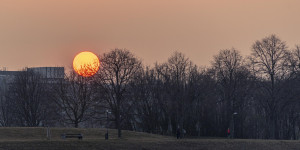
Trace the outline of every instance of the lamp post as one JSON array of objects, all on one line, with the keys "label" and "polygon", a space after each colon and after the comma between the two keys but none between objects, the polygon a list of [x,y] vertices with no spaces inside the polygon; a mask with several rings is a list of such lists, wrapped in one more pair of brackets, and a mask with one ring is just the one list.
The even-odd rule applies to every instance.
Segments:
[{"label": "lamp post", "polygon": [[235,112],[232,114],[233,125],[232,134],[232,138],[234,138],[235,131],[234,128],[234,115],[237,115],[239,113]]},{"label": "lamp post", "polygon": [[106,129],[107,127],[107,131],[105,135],[105,140],[108,140],[108,122],[109,122],[108,118],[108,114],[110,113],[112,113],[107,110],[106,111],[107,123],[106,127],[107,125]]}]

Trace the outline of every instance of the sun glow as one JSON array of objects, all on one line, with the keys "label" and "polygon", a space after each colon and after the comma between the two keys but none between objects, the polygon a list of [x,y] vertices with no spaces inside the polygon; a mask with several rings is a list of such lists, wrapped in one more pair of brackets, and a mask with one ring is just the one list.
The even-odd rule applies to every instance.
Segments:
[{"label": "sun glow", "polygon": [[73,61],[73,68],[75,72],[82,76],[87,77],[93,76],[99,69],[100,65],[100,62],[97,56],[93,53],[88,51],[83,51],[85,52],[80,52],[80,53],[76,55]]}]

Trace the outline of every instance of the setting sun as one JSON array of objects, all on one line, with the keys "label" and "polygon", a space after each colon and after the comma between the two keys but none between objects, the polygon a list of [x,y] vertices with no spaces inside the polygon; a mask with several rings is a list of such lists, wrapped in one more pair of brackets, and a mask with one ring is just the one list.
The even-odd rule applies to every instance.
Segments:
[{"label": "setting sun", "polygon": [[75,72],[82,76],[87,77],[92,76],[99,70],[100,62],[97,56],[93,53],[88,51],[83,51],[85,52],[80,52],[80,53],[76,55],[73,61],[73,67]]}]

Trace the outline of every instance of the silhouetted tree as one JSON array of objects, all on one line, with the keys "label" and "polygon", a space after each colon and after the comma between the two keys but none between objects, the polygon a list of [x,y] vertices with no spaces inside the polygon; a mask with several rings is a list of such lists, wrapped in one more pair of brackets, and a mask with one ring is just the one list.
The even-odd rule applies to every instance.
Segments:
[{"label": "silhouetted tree", "polygon": [[43,95],[46,95],[46,84],[39,74],[31,70],[23,70],[25,71],[20,71],[15,77],[13,83],[10,87],[9,92],[9,96],[13,103],[16,108],[15,111],[15,115],[17,116],[19,123],[23,126],[31,126],[29,127],[37,126],[41,125],[42,121],[46,119],[48,111],[47,106],[47,98]]},{"label": "silhouetted tree", "polygon": [[[220,121],[218,121],[222,127],[219,133],[223,133],[225,135],[225,131],[228,127],[232,128],[235,124],[235,129],[237,129],[237,121],[239,121],[240,125],[243,125],[244,119],[246,114],[245,109],[247,102],[248,95],[252,93],[248,90],[250,90],[251,84],[250,80],[251,78],[251,73],[249,72],[244,64],[243,59],[239,52],[233,48],[231,49],[221,50],[218,55],[214,56],[213,67],[214,72],[217,83],[217,88],[219,99],[216,108],[220,109]],[[238,115],[232,115],[237,111]],[[234,134],[234,130],[232,130],[232,134]],[[241,126],[241,132],[243,132],[242,128]]]},{"label": "silhouetted tree", "polygon": [[252,49],[252,53],[250,58],[253,66],[253,70],[257,77],[261,80],[259,83],[259,87],[256,92],[260,94],[260,99],[259,101],[264,109],[266,114],[266,118],[269,126],[270,127],[268,131],[270,138],[274,138],[278,139],[279,137],[278,116],[280,112],[279,112],[281,105],[281,101],[284,100],[280,95],[284,87],[284,80],[289,78],[291,74],[290,64],[289,57],[289,52],[285,42],[280,40],[277,36],[272,35],[262,39],[261,41],[257,41],[253,44]]},{"label": "silhouetted tree", "polygon": [[95,101],[96,97],[92,85],[92,77],[84,77],[79,75],[72,71],[71,71],[69,75],[66,75],[65,80],[62,81],[56,85],[53,89],[55,94],[52,99],[56,102],[57,105],[60,109],[62,111],[61,114],[63,117],[63,121],[67,123],[73,124],[76,129],[80,125],[78,124],[85,121],[94,115],[93,107],[95,106]]},{"label": "silhouetted tree", "polygon": [[9,83],[8,83],[6,78],[2,79],[0,77],[0,84],[1,82],[2,86],[0,86],[0,119],[1,117],[0,122],[1,126],[11,126],[13,124],[14,114],[13,114],[15,106],[14,106],[12,101],[9,98],[9,93],[8,89]]},{"label": "silhouetted tree", "polygon": [[121,130],[123,121],[127,118],[131,110],[132,106],[134,106],[134,102],[131,101],[130,94],[128,90],[130,85],[129,83],[134,80],[137,73],[141,71],[142,68],[141,61],[136,58],[132,53],[127,50],[123,49],[114,49],[100,57],[101,64],[99,73],[96,80],[98,81],[99,89],[102,93],[102,97],[106,102],[108,107],[111,111],[113,116],[114,116],[113,120],[115,121],[115,125],[118,130],[118,137],[121,137]]},{"label": "silhouetted tree", "polygon": [[177,127],[179,127],[181,131],[184,127],[184,120],[186,113],[189,109],[188,104],[188,85],[189,77],[192,71],[197,70],[197,66],[193,65],[193,64],[183,53],[175,52],[168,60],[166,63],[159,65],[156,66],[156,70],[160,75],[165,86],[167,86],[166,88],[168,95],[169,99],[165,100],[168,106],[166,110],[166,113],[168,117],[169,121],[168,126],[169,132],[171,132],[175,133],[176,130],[171,130],[173,129],[177,129]]}]

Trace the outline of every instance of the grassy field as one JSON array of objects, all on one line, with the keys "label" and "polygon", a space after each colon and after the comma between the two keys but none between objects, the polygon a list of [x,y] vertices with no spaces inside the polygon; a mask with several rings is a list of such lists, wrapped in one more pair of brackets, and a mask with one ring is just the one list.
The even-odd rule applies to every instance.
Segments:
[{"label": "grassy field", "polygon": [[[263,140],[247,140],[237,139],[233,140],[229,139],[186,139],[178,140],[173,137],[170,137],[157,135],[127,131],[123,131],[123,138],[119,139],[118,140],[116,130],[109,130],[110,136],[110,140],[104,140],[105,129],[85,129],[63,128],[51,128],[52,136],[51,140],[46,139],[46,128],[0,128],[0,150],[4,149],[19,150],[46,150],[50,149],[65,150],[88,150],[121,149],[130,150],[135,149],[148,150],[152,149],[175,150],[193,149],[198,150],[226,150],[230,149],[235,150],[300,150],[300,142],[298,141]],[[84,137],[83,140],[73,139],[61,139],[61,133],[82,133]]]}]

